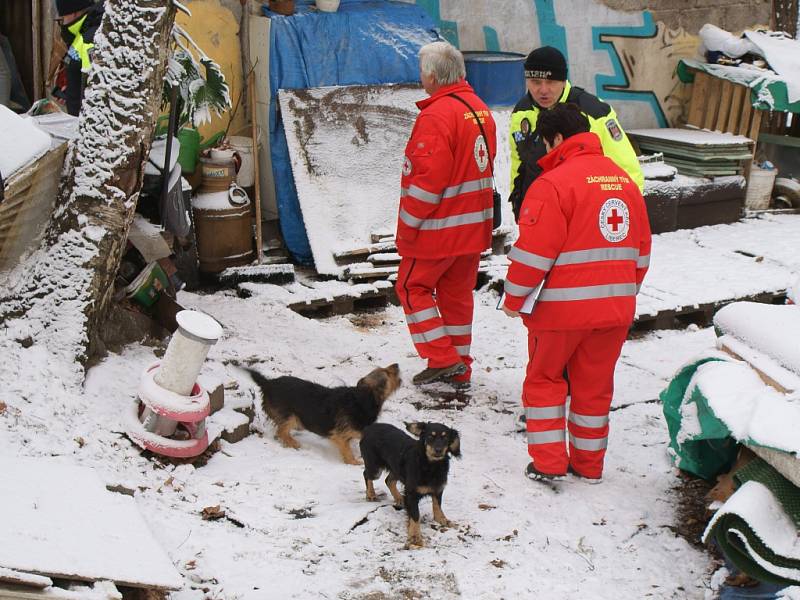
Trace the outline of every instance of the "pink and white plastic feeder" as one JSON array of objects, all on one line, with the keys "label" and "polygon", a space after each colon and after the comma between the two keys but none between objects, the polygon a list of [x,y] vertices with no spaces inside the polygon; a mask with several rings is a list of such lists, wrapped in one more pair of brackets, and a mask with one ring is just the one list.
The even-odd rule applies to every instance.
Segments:
[{"label": "pink and white plastic feeder", "polygon": [[138,392],[138,398],[126,420],[129,435],[139,446],[166,456],[184,458],[200,455],[208,446],[208,437],[205,426],[205,419],[210,411],[208,392],[199,385],[196,380],[209,349],[222,334],[222,329],[217,321],[205,314],[193,311],[180,311],[176,317],[179,327],[170,341],[163,361],[151,364],[142,375]]}]

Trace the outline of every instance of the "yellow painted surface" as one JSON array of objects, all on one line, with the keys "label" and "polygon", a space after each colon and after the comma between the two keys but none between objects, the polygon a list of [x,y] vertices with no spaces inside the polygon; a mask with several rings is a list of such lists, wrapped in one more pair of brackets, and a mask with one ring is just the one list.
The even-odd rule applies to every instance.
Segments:
[{"label": "yellow painted surface", "polygon": [[[193,39],[198,46],[211,58],[220,65],[230,89],[231,103],[235,106],[242,91],[242,64],[239,34],[239,24],[231,11],[220,4],[220,0],[194,0],[183,3],[192,13],[191,17],[180,11],[176,14],[176,21]],[[199,129],[204,139],[225,128],[228,124],[233,108],[221,117],[212,116],[212,121],[202,125]],[[247,125],[243,107],[240,106],[228,133],[234,134]]]}]

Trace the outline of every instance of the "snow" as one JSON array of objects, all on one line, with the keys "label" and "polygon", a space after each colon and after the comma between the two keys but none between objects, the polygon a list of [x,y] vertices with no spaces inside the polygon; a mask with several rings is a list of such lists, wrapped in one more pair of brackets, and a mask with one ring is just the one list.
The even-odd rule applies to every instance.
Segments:
[{"label": "snow", "polygon": [[177,313],[176,320],[181,328],[193,335],[213,343],[222,335],[222,328],[217,321],[205,314],[195,311],[185,310]]},{"label": "snow", "polygon": [[757,46],[769,65],[786,83],[788,100],[792,104],[800,99],[800,41],[779,34],[754,31],[745,31],[744,35]]},{"label": "snow", "polygon": [[37,127],[33,121],[19,116],[4,105],[0,104],[0,173],[5,181],[20,169],[33,161],[47,152],[51,145],[51,139],[49,135]]},{"label": "snow", "polygon": [[647,163],[643,163],[641,166],[644,177],[647,180],[673,180],[677,174],[677,168],[662,161],[661,162]]},{"label": "snow", "polygon": [[800,336],[800,310],[795,306],[785,305],[779,306],[750,302],[737,302],[723,308],[715,314],[714,323],[724,334],[728,334],[742,341],[752,349],[762,352],[784,367],[793,371],[796,375],[800,376],[800,345],[797,340]]},{"label": "snow", "polygon": [[[430,547],[416,552],[402,550],[406,533],[404,514],[391,508],[383,484],[375,486],[384,495],[378,504],[366,503],[361,469],[343,464],[332,444],[306,432],[297,434],[302,450],[283,449],[272,437],[272,426],[259,418],[261,431],[236,444],[224,443],[205,467],[179,466],[148,460],[122,435],[121,416],[131,405],[141,370],[155,359],[154,349],[133,345],[120,354],[113,354],[89,371],[85,387],[51,394],[39,384],[37,360],[19,361],[19,394],[6,394],[6,371],[1,374],[7,410],[0,417],[0,456],[61,456],[96,470],[105,483],[135,489],[134,503],[184,579],[184,591],[170,595],[173,600],[199,600],[204,594],[191,588],[207,587],[219,599],[362,598],[371,593],[397,594],[399,589],[422,589],[432,598],[571,597],[607,598],[657,596],[702,597],[710,575],[710,557],[673,534],[676,477],[666,452],[668,438],[659,403],[653,402],[679,363],[714,341],[712,329],[658,332],[625,344],[618,370],[605,483],[595,487],[568,480],[559,496],[523,478],[527,459],[524,436],[512,430],[528,353],[522,325],[496,310],[497,294],[485,291],[476,298],[475,383],[464,410],[447,409],[436,389],[430,397],[407,383],[386,403],[381,421],[397,424],[410,420],[435,420],[460,430],[464,459],[454,462],[443,505],[446,515],[460,525],[442,532],[433,529],[429,502],[422,502],[422,533]],[[401,308],[391,307],[377,313],[312,321],[285,309],[277,291],[284,288],[262,284],[260,289],[275,291],[243,299],[230,292],[204,296],[180,292],[181,305],[213,315],[225,327],[222,339],[212,347],[202,373],[225,384],[226,403],[246,404],[256,397],[254,387],[235,365],[248,363],[267,375],[294,374],[329,385],[353,384],[374,366],[399,362],[405,381],[424,365],[413,353]],[[201,509],[218,504],[227,516],[219,521],[203,521]]]},{"label": "snow", "polygon": [[22,571],[33,571],[55,576],[80,574],[84,578],[113,580],[128,583],[144,583],[154,586],[173,589],[181,588],[182,581],[165,552],[153,539],[145,522],[135,509],[133,498],[108,492],[92,469],[74,465],[71,460],[58,458],[29,458],[0,456],[0,495],[2,499],[3,517],[0,521],[0,539],[26,541],[28,543],[0,544],[0,565]]},{"label": "snow", "polygon": [[752,140],[744,136],[728,133],[724,133],[706,130],[683,128],[663,128],[659,129],[635,129],[628,132],[632,135],[657,139],[696,146],[701,146],[712,145],[716,146],[739,145],[747,145],[752,144]]},{"label": "snow", "polygon": [[637,300],[636,316],[656,315],[659,311],[688,306],[699,306],[709,302],[746,297],[764,292],[779,292],[786,289],[800,271],[800,257],[795,250],[800,244],[800,219],[795,215],[769,215],[762,218],[747,219],[728,225],[719,225],[664,233],[653,237],[650,268]]},{"label": "snow", "polygon": [[[725,424],[737,440],[746,441],[796,454],[800,452],[800,439],[796,433],[800,427],[800,403],[797,398],[783,394],[765,384],[753,369],[741,361],[728,360],[707,362],[699,366],[687,390],[688,399],[696,386],[706,399],[715,416]],[[692,439],[693,434],[699,433],[696,416],[692,420],[690,412],[682,412],[687,419],[680,427],[688,429],[678,435],[680,439]]]}]

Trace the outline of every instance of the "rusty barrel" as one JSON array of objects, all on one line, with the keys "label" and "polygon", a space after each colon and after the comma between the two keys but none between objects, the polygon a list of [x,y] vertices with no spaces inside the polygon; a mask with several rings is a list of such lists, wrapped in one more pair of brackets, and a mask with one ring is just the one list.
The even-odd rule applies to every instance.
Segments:
[{"label": "rusty barrel", "polygon": [[243,189],[233,184],[227,191],[207,192],[198,193],[193,200],[193,214],[200,272],[217,273],[229,267],[249,264],[254,258],[252,221],[251,214],[251,203]]}]

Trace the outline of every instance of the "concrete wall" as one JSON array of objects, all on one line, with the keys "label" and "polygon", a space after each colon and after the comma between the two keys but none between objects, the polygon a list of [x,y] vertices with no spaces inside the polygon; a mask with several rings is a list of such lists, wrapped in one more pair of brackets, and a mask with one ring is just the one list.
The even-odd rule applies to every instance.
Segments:
[{"label": "concrete wall", "polygon": [[673,73],[679,58],[696,56],[699,43],[697,32],[706,21],[734,31],[769,22],[770,0],[505,0],[501,11],[496,0],[414,0],[437,22],[445,37],[463,50],[511,51],[524,54],[541,45],[552,45],[562,50],[568,59],[571,81],[613,104],[625,128],[667,126],[678,122],[685,107],[682,87]]}]

